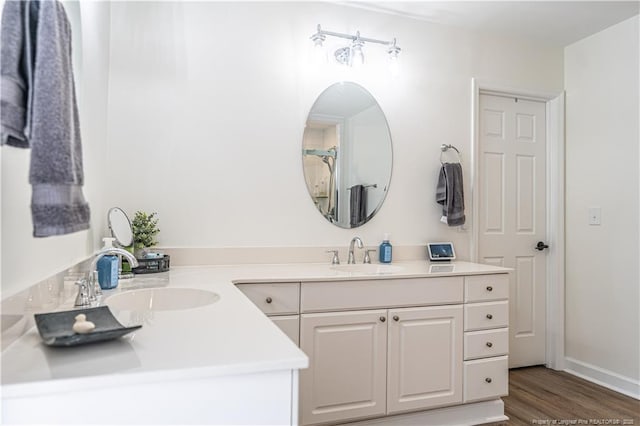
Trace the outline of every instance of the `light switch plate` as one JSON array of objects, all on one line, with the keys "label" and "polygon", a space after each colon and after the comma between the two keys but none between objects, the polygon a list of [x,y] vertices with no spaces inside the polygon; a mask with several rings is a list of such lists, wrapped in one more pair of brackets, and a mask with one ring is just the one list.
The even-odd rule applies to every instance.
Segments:
[{"label": "light switch plate", "polygon": [[590,207],[589,210],[589,225],[601,225],[601,208],[599,207]]}]

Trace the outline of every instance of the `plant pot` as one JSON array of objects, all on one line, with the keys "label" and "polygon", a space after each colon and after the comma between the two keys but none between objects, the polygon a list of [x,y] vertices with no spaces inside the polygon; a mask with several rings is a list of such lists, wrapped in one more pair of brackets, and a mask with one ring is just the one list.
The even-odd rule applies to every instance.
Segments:
[{"label": "plant pot", "polygon": [[138,248],[134,250],[134,253],[133,253],[137,260],[138,259],[145,259],[146,257],[147,252],[148,253],[149,249],[148,247],[144,247],[142,248]]}]

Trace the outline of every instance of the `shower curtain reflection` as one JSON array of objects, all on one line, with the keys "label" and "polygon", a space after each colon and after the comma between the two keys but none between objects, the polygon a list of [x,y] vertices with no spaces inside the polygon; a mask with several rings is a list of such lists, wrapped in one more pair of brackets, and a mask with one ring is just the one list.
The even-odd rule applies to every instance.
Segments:
[{"label": "shower curtain reflection", "polygon": [[[337,210],[336,175],[337,153],[337,146],[333,146],[328,149],[305,149],[303,154],[305,158],[305,167],[309,167],[309,170],[313,170],[310,182],[308,182],[309,190],[314,200],[315,205],[325,218],[331,222],[337,221]],[[327,165],[326,169],[322,164]],[[330,126],[335,129],[336,126]]]}]

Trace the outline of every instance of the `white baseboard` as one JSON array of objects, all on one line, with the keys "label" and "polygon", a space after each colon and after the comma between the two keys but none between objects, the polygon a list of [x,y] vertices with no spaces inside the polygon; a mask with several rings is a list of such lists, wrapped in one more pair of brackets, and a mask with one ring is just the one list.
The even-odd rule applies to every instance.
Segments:
[{"label": "white baseboard", "polygon": [[640,381],[619,374],[569,357],[565,357],[565,366],[564,371],[584,379],[618,392],[636,399],[640,400]]},{"label": "white baseboard", "polygon": [[404,426],[427,425],[449,426],[476,425],[496,422],[507,421],[508,417],[504,415],[504,402],[500,399],[460,405],[403,414],[359,421],[344,424],[341,426]]}]

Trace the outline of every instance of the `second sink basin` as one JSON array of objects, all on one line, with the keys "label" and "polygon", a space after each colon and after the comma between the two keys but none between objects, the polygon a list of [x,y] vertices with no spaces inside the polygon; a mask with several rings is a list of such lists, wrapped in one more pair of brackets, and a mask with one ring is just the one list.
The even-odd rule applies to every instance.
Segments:
[{"label": "second sink basin", "polygon": [[152,288],[148,289],[133,290],[120,293],[108,297],[105,302],[107,306],[119,310],[144,311],[161,311],[190,309],[204,306],[212,304],[218,301],[220,297],[217,293],[205,290],[185,288]]},{"label": "second sink basin", "polygon": [[368,275],[375,275],[388,274],[402,271],[404,269],[401,267],[396,265],[378,264],[347,264],[343,265],[337,265],[331,266],[331,269],[344,272],[357,273]]}]

